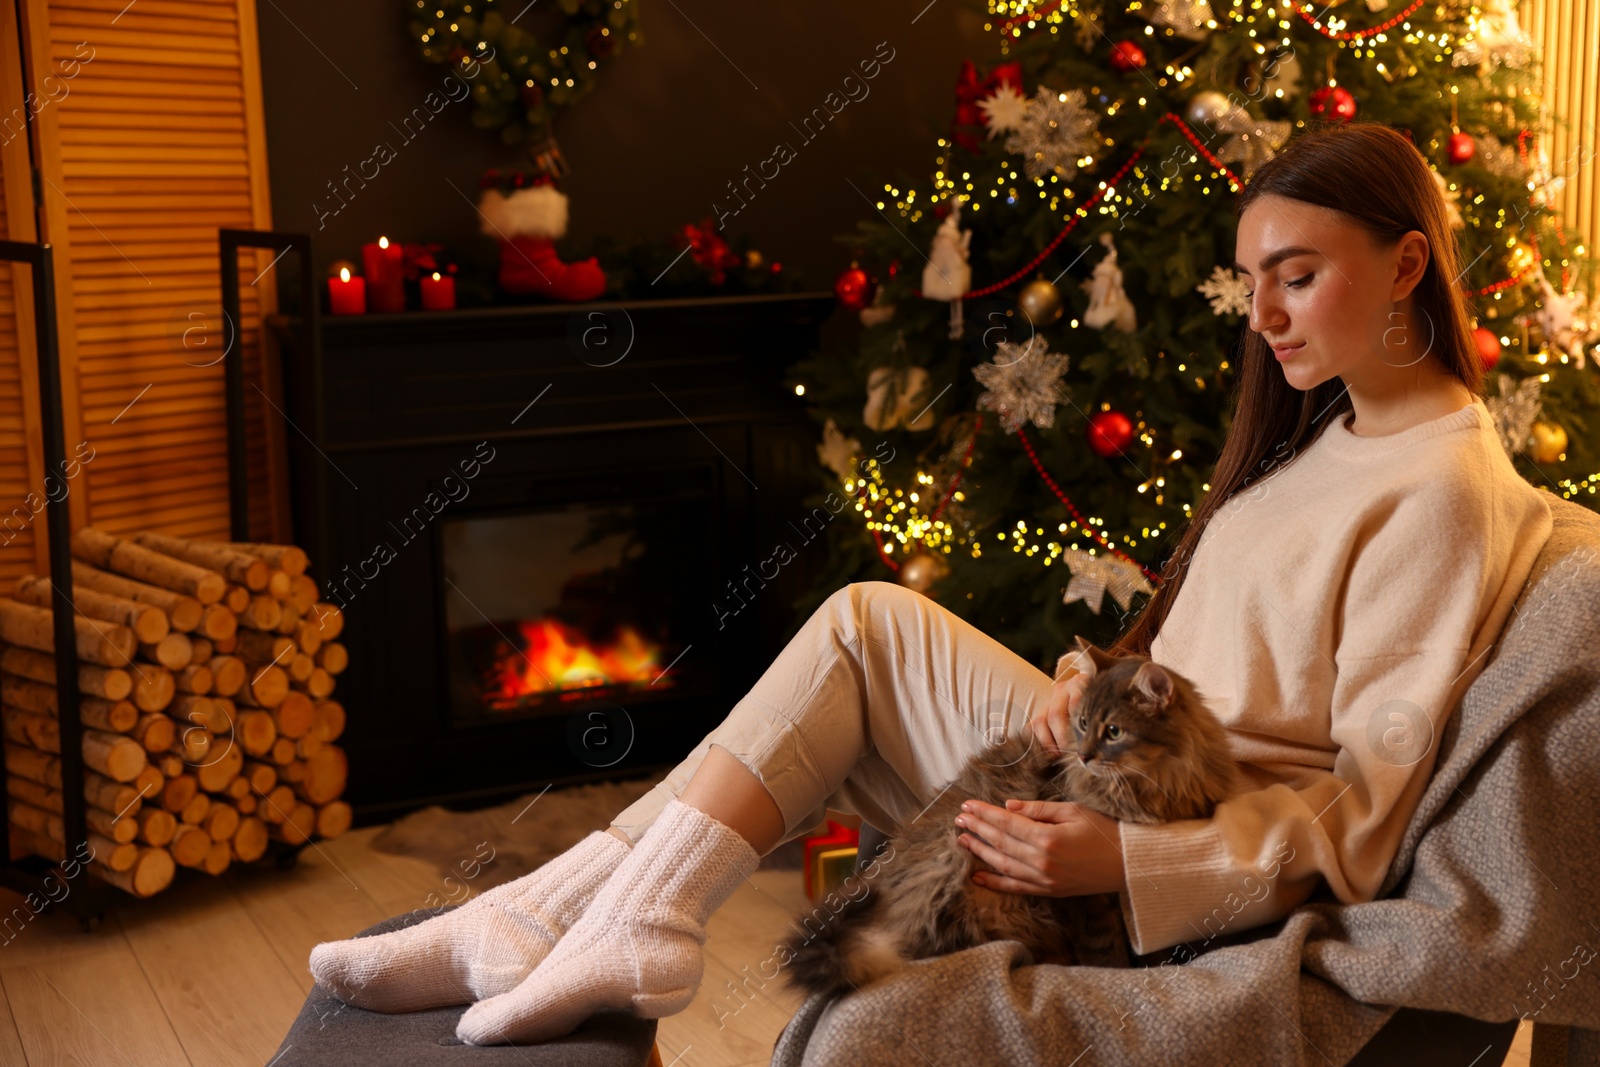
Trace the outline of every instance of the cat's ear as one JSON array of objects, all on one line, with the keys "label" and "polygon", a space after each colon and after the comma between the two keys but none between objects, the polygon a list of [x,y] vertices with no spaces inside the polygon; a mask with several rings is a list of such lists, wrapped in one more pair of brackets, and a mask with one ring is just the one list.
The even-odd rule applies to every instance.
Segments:
[{"label": "cat's ear", "polygon": [[1172,700],[1174,693],[1173,681],[1169,673],[1152,660],[1141,665],[1131,681],[1130,688],[1139,694],[1159,712],[1165,710]]},{"label": "cat's ear", "polygon": [[1075,639],[1076,649],[1065,653],[1058,661],[1055,675],[1058,679],[1068,666],[1073,667],[1080,672],[1091,678],[1100,670],[1108,668],[1115,663],[1115,658],[1110,656],[1079,635]]}]

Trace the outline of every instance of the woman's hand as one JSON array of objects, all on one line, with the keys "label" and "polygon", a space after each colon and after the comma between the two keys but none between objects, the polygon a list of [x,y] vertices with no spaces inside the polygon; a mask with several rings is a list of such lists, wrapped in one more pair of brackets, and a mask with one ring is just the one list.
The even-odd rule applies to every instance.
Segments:
[{"label": "woman's hand", "polygon": [[1074,736],[1071,723],[1088,682],[1088,675],[1074,670],[1053,683],[1043,711],[1027,723],[1035,739],[1042,744],[1049,754],[1056,755],[1075,746]]},{"label": "woman's hand", "polygon": [[973,800],[965,801],[955,823],[971,832],[960,835],[959,842],[995,870],[974,874],[975,883],[1000,891],[1060,897],[1116,892],[1125,889],[1119,821],[1074,803],[1008,799],[1004,808]]}]

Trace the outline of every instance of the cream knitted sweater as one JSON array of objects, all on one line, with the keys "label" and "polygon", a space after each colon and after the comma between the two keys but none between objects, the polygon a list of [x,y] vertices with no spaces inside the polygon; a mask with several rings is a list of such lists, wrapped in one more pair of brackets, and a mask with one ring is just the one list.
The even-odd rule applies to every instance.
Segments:
[{"label": "cream knitted sweater", "polygon": [[1349,432],[1344,414],[1309,445],[1237,494],[1214,515],[1198,545],[1186,580],[1153,644],[1150,658],[1189,677],[1226,727],[1246,784],[1208,819],[1120,827],[1127,889],[1119,896],[1133,946],[1141,954],[1187,942],[1193,945],[1280,919],[1324,885],[1340,902],[1373,900],[1435,764],[1440,729],[1483,666],[1553,526],[1546,492],[1525,482],[1504,452],[1487,408],[1478,400],[1457,411],[1387,436],[1363,437]]}]

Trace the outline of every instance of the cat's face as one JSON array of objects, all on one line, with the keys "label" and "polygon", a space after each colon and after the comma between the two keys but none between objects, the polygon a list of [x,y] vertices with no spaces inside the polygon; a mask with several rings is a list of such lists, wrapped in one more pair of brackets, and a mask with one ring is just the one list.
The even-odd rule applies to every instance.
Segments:
[{"label": "cat's face", "polygon": [[1075,664],[1090,678],[1075,711],[1072,725],[1076,755],[1090,773],[1107,776],[1153,776],[1157,762],[1172,750],[1178,725],[1173,721],[1177,696],[1171,674],[1144,656],[1111,656],[1079,638],[1081,654]]}]

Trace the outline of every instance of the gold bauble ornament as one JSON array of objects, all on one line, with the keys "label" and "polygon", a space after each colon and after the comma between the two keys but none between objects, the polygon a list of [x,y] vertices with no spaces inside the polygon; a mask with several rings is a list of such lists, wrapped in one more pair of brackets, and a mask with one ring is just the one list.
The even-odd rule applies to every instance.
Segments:
[{"label": "gold bauble ornament", "polygon": [[1558,462],[1568,447],[1568,434],[1559,424],[1535,420],[1530,429],[1530,437],[1524,452],[1536,463],[1547,464]]},{"label": "gold bauble ornament", "polygon": [[1060,291],[1056,285],[1048,280],[1039,277],[1024,287],[1018,298],[1018,308],[1027,320],[1035,327],[1049,326],[1059,320],[1063,314],[1063,303]]},{"label": "gold bauble ornament", "polygon": [[763,254],[759,250],[751,249],[746,251],[745,256],[746,266],[751,269],[758,269],[763,266],[764,262]]},{"label": "gold bauble ornament", "polygon": [[1508,263],[1514,275],[1519,275],[1534,265],[1537,257],[1531,247],[1525,242],[1517,240],[1508,252]]},{"label": "gold bauble ornament", "polygon": [[899,583],[918,592],[926,593],[938,579],[947,574],[949,569],[948,564],[939,556],[919,549],[902,562],[898,575]]}]

